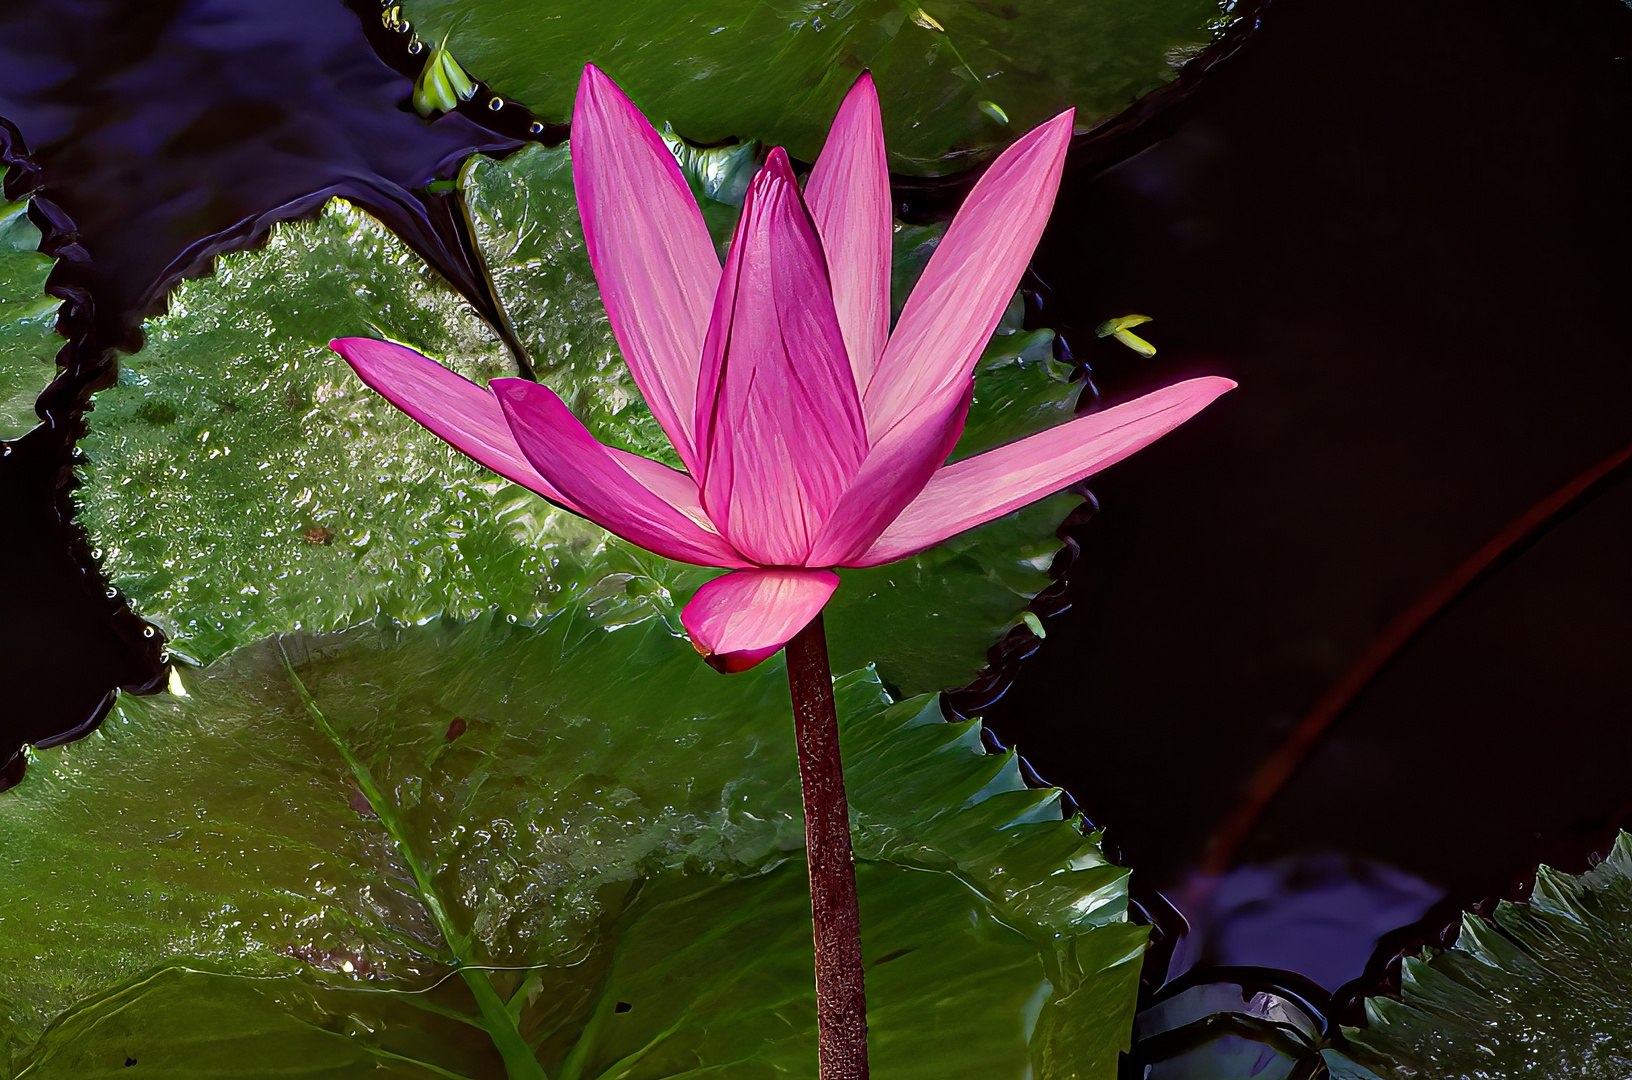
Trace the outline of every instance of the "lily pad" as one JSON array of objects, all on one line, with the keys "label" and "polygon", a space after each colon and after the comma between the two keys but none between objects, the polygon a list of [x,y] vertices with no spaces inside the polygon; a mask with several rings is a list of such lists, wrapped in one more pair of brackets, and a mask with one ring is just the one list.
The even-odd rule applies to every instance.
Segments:
[{"label": "lily pad", "polygon": [[1209,44],[1234,5],[1216,0],[1022,0],[1000,5],[971,0],[773,0],[749,5],[723,0],[665,3],[660,0],[610,0],[592,5],[541,5],[502,0],[405,0],[401,9],[424,41],[443,40],[471,74],[551,121],[569,119],[579,74],[586,61],[598,64],[653,118],[670,121],[680,134],[705,144],[735,136],[783,146],[797,159],[813,161],[844,93],[864,68],[877,79],[892,170],[924,174],[953,172],[991,155],[1017,136],[1068,106],[1077,107],[1079,127],[1091,128],[1172,79],[1183,62]]},{"label": "lily pad", "polygon": [[[173,637],[175,649],[206,662],[274,632],[332,630],[381,618],[409,624],[440,615],[469,618],[492,608],[528,624],[551,616],[572,598],[591,594],[631,619],[673,612],[712,572],[672,564],[624,544],[459,456],[368,391],[325,345],[332,336],[381,335],[409,344],[477,380],[517,371],[497,332],[371,217],[337,199],[317,221],[279,226],[265,249],[222,258],[213,277],[186,283],[173,295],[168,315],[148,321],[146,349],[123,362],[119,384],[97,396],[79,510],[117,587]],[[461,177],[474,230],[498,297],[533,370],[607,440],[656,457],[671,453],[620,359],[583,248],[566,151],[533,147],[502,162],[477,158]],[[967,683],[1026,599],[1042,587],[1069,499],[1058,497],[971,532],[912,560],[848,575],[828,612],[835,662],[842,670],[874,662],[887,684],[907,694]],[[983,360],[962,455],[1066,419],[1076,394],[1068,367],[1051,359],[1049,331],[1021,331],[1015,304]],[[902,227],[901,289],[909,287],[936,234]]]},{"label": "lily pad", "polygon": [[[0,987],[29,1078],[97,1076],[135,1062],[267,1076],[521,1076],[515,1046],[555,1077],[672,1077],[706,1062],[726,1076],[814,1075],[814,1007],[799,792],[785,674],[778,659],[742,676],[718,676],[658,617],[613,627],[582,599],[539,630],[500,617],[276,637],[179,676],[169,695],[123,699],[96,735],[37,755],[24,782],[0,803]],[[1059,792],[1025,787],[1014,754],[985,751],[978,721],[946,724],[933,697],[894,702],[870,671],[845,676],[837,686],[858,859],[875,1060],[881,1075],[1110,1077],[1129,1028],[1144,931],[1125,922],[1125,877],[1060,809]]]},{"label": "lily pad", "polygon": [[61,300],[45,295],[45,282],[55,262],[37,250],[42,235],[27,215],[27,201],[0,204],[0,439],[16,439],[39,423],[34,407],[36,398],[56,374],[55,357],[64,342],[54,331],[55,314]]},{"label": "lily pad", "polygon": [[1501,1078],[1523,1076],[1620,1077],[1632,1071],[1632,1016],[1626,1005],[1632,998],[1632,834],[1622,833],[1607,859],[1579,877],[1541,867],[1528,902],[1499,904],[1488,920],[1465,914],[1457,942],[1448,950],[1403,960],[1400,999],[1373,997],[1366,1001],[1367,1028],[1344,1030],[1361,1063],[1387,1078]]}]

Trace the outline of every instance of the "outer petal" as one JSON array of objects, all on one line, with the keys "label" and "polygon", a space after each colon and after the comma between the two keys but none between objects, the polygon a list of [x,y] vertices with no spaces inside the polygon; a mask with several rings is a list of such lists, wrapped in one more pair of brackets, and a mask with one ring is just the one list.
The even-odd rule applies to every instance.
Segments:
[{"label": "outer petal", "polygon": [[518,447],[495,397],[487,390],[413,350],[394,343],[363,338],[331,340],[329,347],[343,357],[369,387],[456,449],[500,475],[576,512],[576,505],[538,473]]},{"label": "outer petal", "polygon": [[863,398],[869,434],[875,444],[891,429],[904,421],[944,422],[1016,288],[1050,215],[1071,133],[1074,111],[1068,110],[1024,136],[1001,155],[976,184],[931,259],[905,307]]},{"label": "outer petal", "polygon": [[928,424],[900,424],[886,434],[871,452],[844,495],[812,549],[807,565],[827,566],[846,565],[869,548],[890,523],[918,496],[952,451],[962,431],[972,397],[973,383],[970,379],[965,393],[953,405],[953,409],[943,422]]},{"label": "outer petal", "polygon": [[695,428],[704,460],[699,480],[704,508],[736,549],[755,562],[768,565],[804,566],[813,541],[864,459],[868,447],[858,398],[835,312],[821,242],[803,202],[786,154],[778,147],[750,185],[732,245],[703,356]]},{"label": "outer petal", "polygon": [[1178,383],[1122,405],[1092,414],[941,469],[912,503],[866,552],[847,565],[870,566],[906,557],[958,533],[1012,511],[1125,458],[1178,426],[1237,384],[1227,378],[1205,377]]},{"label": "outer petal", "polygon": [[696,472],[697,456],[691,430],[699,360],[721,268],[702,217],[673,156],[653,128],[606,75],[590,64],[583,72],[574,111],[571,146],[574,183],[589,256],[614,333],[643,396],[689,470]]},{"label": "outer petal", "polygon": [[806,183],[805,199],[820,232],[832,276],[835,307],[858,389],[866,389],[889,335],[892,209],[887,160],[876,91],[870,73],[863,73],[846,96]]},{"label": "outer petal", "polygon": [[[519,448],[533,466],[574,503],[580,513],[614,534],[666,557],[702,565],[734,567],[748,565],[711,527],[697,504],[690,477],[629,454],[643,465],[628,469],[621,458],[597,441],[549,388],[521,379],[498,379],[490,385]],[[643,483],[640,475],[654,468],[663,471],[661,481]],[[669,501],[692,491],[690,503]]]},{"label": "outer petal", "polygon": [[737,672],[749,669],[782,648],[792,636],[805,627],[820,611],[840,582],[832,571],[783,568],[758,568],[734,571],[703,586],[682,611],[682,621],[696,648],[710,664],[722,672]]}]

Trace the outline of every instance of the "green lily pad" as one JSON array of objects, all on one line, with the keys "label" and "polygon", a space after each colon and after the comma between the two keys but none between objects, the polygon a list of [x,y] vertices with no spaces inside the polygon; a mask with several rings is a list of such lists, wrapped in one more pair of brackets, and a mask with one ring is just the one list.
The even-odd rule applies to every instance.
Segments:
[{"label": "green lily pad", "polygon": [[1528,902],[1499,904],[1488,920],[1465,914],[1459,939],[1450,949],[1403,961],[1400,999],[1373,997],[1366,1001],[1367,1028],[1344,1030],[1361,1063],[1387,1078],[1619,1077],[1632,1068],[1632,1016],[1626,1004],[1632,1000],[1632,834],[1622,833],[1606,861],[1579,877],[1542,867]]},{"label": "green lily pad", "polygon": [[[344,1076],[520,1076],[514,1046],[560,1080],[599,1076],[672,1077],[707,1062],[727,1076],[814,1075],[814,1006],[799,790],[785,677],[779,658],[741,676],[717,676],[661,618],[609,625],[582,599],[538,630],[499,617],[275,637],[178,676],[172,695],[123,699],[96,735],[37,755],[24,782],[0,801],[0,986],[28,1078],[97,1076],[124,1065],[190,1062],[197,1076],[243,1061],[233,1075]],[[1125,877],[1060,810],[1058,791],[1026,788],[1014,754],[986,752],[977,722],[945,723],[932,696],[894,702],[870,671],[843,677],[837,687],[858,862],[876,1068],[881,1075],[1110,1077],[1129,1028],[1144,931],[1125,922]]]},{"label": "green lily pad", "polygon": [[[464,459],[371,393],[325,345],[332,336],[381,335],[412,345],[478,381],[517,370],[493,329],[377,222],[338,200],[316,221],[279,226],[265,249],[222,258],[213,277],[185,283],[172,297],[169,314],[147,322],[147,348],[123,362],[118,386],[97,395],[79,507],[110,577],[140,611],[170,632],[176,649],[206,662],[274,632],[334,630],[380,618],[409,624],[440,615],[469,619],[490,608],[532,624],[584,595],[632,620],[656,612],[668,618],[712,572],[673,564],[629,546]],[[501,162],[478,158],[461,178],[473,227],[497,294],[532,367],[602,438],[656,457],[672,454],[619,358],[583,247],[566,151],[532,148]],[[909,694],[967,683],[1028,597],[1043,587],[1068,497],[1043,502],[899,564],[849,574],[828,611],[835,663],[842,670],[875,662],[887,685]],[[1021,331],[1017,304],[987,350],[961,455],[1064,420],[1077,393],[1067,367],[1051,359],[1049,331]],[[899,288],[909,288],[937,233],[902,227]]]},{"label": "green lily pad", "polygon": [[37,250],[42,236],[27,216],[27,201],[0,204],[0,439],[16,439],[39,423],[34,407],[36,398],[56,374],[55,357],[64,342],[54,331],[56,311],[61,301],[46,295],[43,288],[55,262]]},{"label": "green lily pad", "polygon": [[472,75],[552,121],[569,119],[580,71],[587,61],[604,68],[655,121],[670,121],[681,135],[705,144],[735,136],[785,146],[796,159],[813,161],[843,95],[863,69],[870,69],[878,85],[892,170],[924,174],[956,171],[995,153],[1017,136],[1068,106],[1077,107],[1079,128],[1093,127],[1167,81],[1227,23],[1231,5],[1217,0],[1025,0],[999,5],[972,0],[778,0],[748,5],[722,0],[664,3],[659,0],[611,0],[593,5],[542,6],[505,0],[405,0],[402,10],[423,40],[443,40]]}]

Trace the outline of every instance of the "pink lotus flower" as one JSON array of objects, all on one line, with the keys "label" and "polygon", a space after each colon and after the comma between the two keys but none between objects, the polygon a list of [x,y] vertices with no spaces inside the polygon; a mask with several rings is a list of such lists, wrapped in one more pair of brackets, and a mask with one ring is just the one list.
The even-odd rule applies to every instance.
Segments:
[{"label": "pink lotus flower", "polygon": [[954,464],[944,464],[963,428],[978,358],[1016,288],[1052,208],[1072,127],[1071,109],[1023,136],[986,171],[951,224],[892,331],[889,324],[892,214],[879,110],[871,78],[864,73],[847,96],[802,194],[785,152],[776,148],[750,186],[724,269],[673,155],[653,128],[607,76],[589,65],[580,82],[572,128],[572,165],[585,238],[614,334],[642,392],[686,471],[601,444],[549,388],[521,379],[495,379],[485,390],[405,347],[363,338],[331,342],[368,385],[456,448],[509,479],[651,551],[684,562],[730,569],[698,591],[681,616],[697,648],[720,670],[743,671],[777,651],[818,614],[840,581],[832,568],[870,566],[903,558],[1043,497],[1139,450],[1189,418],[1235,384],[1220,377],[1186,381]]}]

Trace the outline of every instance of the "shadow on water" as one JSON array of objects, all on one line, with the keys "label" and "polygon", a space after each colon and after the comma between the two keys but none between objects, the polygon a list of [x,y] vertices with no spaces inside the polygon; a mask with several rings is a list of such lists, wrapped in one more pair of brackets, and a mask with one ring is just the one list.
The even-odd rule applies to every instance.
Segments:
[{"label": "shadow on water", "polygon": [[[1632,12],[1615,0],[1563,0],[1543,11],[1508,0],[1273,0],[1250,39],[1243,28],[1202,68],[1074,147],[1065,190],[1034,266],[1033,318],[1056,328],[1108,403],[1194,373],[1230,374],[1243,388],[1172,437],[1094,481],[1102,512],[1069,523],[1070,587],[1045,597],[1047,641],[1018,632],[994,651],[994,672],[950,702],[986,718],[1111,828],[1175,959],[1270,984],[1272,967],[1304,972],[1323,1016],[1350,1007],[1353,988],[1386,980],[1389,955],[1442,934],[1452,911],[1478,897],[1512,894],[1539,858],[1576,870],[1632,807],[1625,714],[1632,647],[1632,480],[1614,468],[1518,533],[1454,590],[1458,570],[1632,440],[1632,377],[1624,312],[1632,222],[1622,188],[1632,169]],[[501,150],[534,133],[521,110],[424,122],[403,107],[414,62],[366,4],[29,0],[0,13],[0,111],[29,139],[34,167],[13,174],[62,210],[57,241],[90,252],[52,278],[85,334],[45,404],[48,420],[1,461],[0,603],[10,618],[7,739],[39,743],[82,727],[113,686],[142,686],[157,675],[155,646],[99,578],[64,514],[78,406],[177,278],[340,193],[380,215],[485,310],[486,296],[448,205],[422,190],[473,149]],[[1139,311],[1161,352],[1148,362],[1092,334],[1101,320]],[[916,213],[954,205],[961,184],[902,182],[896,194]],[[1168,892],[1197,929],[1184,943],[1156,888]]]}]

